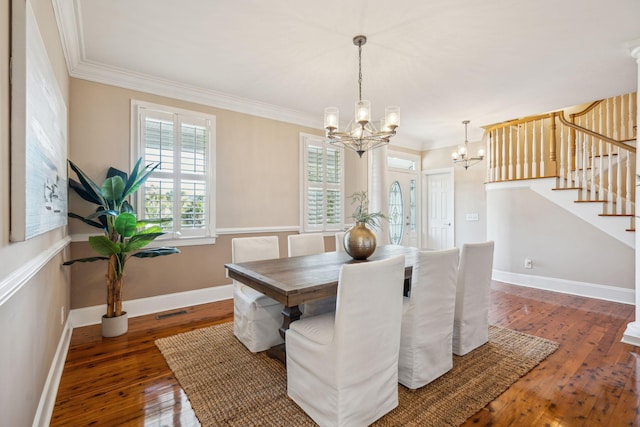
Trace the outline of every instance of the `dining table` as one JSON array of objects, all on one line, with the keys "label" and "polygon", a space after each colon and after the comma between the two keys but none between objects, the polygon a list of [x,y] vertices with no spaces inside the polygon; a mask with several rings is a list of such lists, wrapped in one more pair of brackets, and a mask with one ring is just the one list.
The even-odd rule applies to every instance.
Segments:
[{"label": "dining table", "polygon": [[[290,324],[301,317],[300,305],[309,302],[337,295],[338,283],[341,267],[346,264],[368,262],[385,259],[404,254],[405,260],[405,280],[404,291],[405,295],[409,292],[413,265],[416,263],[420,249],[414,247],[395,245],[382,245],[377,247],[373,254],[365,260],[355,260],[345,252],[325,252],[320,254],[237,263],[225,264],[229,277],[260,292],[284,305],[282,313],[283,319],[279,331],[284,340]],[[267,351],[268,356],[284,361],[284,343]]]}]

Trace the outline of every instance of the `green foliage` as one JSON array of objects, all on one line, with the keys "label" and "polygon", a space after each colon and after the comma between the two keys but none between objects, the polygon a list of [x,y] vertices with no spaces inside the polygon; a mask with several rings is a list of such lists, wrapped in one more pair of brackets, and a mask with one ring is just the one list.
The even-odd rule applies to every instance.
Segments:
[{"label": "green foliage", "polygon": [[356,192],[349,196],[351,200],[351,204],[358,203],[352,217],[355,221],[364,223],[374,229],[379,228],[383,219],[388,219],[385,215],[380,212],[369,212],[369,203],[368,196],[366,191],[359,192]]},{"label": "green foliage", "polygon": [[139,159],[129,175],[113,167],[109,169],[102,185],[98,185],[75,164],[69,160],[70,167],[76,174],[78,181],[69,178],[69,186],[83,199],[97,206],[95,212],[84,217],[74,213],[68,213],[69,217],[80,220],[89,225],[103,230],[104,235],[89,237],[89,243],[92,249],[101,256],[84,258],[67,261],[63,265],[69,265],[79,262],[90,262],[109,259],[114,255],[117,261],[114,266],[115,280],[123,275],[126,260],[132,256],[140,258],[161,256],[179,253],[178,248],[159,248],[142,251],[143,248],[164,233],[158,224],[172,219],[156,220],[137,220],[137,216],[132,206],[126,199],[137,191],[160,164],[141,166],[142,159]]}]

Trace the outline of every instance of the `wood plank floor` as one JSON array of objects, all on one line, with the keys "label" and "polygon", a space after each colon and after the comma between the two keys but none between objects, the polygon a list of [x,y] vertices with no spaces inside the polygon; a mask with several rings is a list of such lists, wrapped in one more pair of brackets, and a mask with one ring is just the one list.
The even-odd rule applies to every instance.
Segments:
[{"label": "wood plank floor", "polygon": [[[490,317],[491,323],[560,342],[560,349],[471,418],[463,425],[473,426],[640,426],[640,349],[619,342],[627,324],[635,318],[633,306],[536,290],[494,282],[492,286]],[[131,318],[128,335],[107,339],[101,337],[99,325],[80,328],[74,330],[51,422],[53,426],[107,425],[114,426],[198,426],[198,422],[185,395],[154,344],[155,339],[206,326],[232,320],[233,307],[231,300],[187,308],[184,314],[161,319],[153,315]]]}]

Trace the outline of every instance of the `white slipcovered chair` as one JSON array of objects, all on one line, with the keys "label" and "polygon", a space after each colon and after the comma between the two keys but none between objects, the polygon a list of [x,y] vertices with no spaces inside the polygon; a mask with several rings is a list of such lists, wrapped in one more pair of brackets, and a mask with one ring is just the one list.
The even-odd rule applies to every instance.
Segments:
[{"label": "white slipcovered chair", "polygon": [[[325,252],[324,241],[324,236],[320,233],[313,233],[309,234],[288,235],[288,257],[319,254]],[[330,297],[306,303],[301,308],[303,316],[307,317],[328,312],[335,310],[335,297]]]},{"label": "white slipcovered chair", "polygon": [[336,233],[335,234],[335,241],[336,251],[339,252],[345,252],[344,243],[344,236],[346,232],[338,232]]},{"label": "white slipcovered chair", "polygon": [[399,382],[410,389],[420,388],[449,371],[453,367],[452,352],[452,338],[456,292],[456,281],[458,266],[459,250],[456,248],[436,251],[421,251],[413,268],[410,297],[404,297],[402,327],[399,360]]},{"label": "white slipcovered chair", "polygon": [[[275,345],[281,344],[283,340],[279,333],[279,329],[283,319],[282,315],[283,305],[259,292],[241,283],[234,280],[233,296],[234,300],[234,335],[252,352],[258,352],[266,350]],[[279,258],[278,236],[266,236],[264,237],[256,237],[236,238],[232,239],[232,262],[237,263],[271,259]]]},{"label": "white slipcovered chair", "polygon": [[464,244],[461,251],[460,262],[458,270],[456,298],[453,334],[453,353],[461,356],[488,342],[488,316],[494,247],[494,241],[487,242]]},{"label": "white slipcovered chair", "polygon": [[318,254],[325,252],[324,237],[322,233],[310,233],[306,234],[296,234],[288,236],[288,257],[297,256],[302,256]]},{"label": "white slipcovered chair", "polygon": [[387,259],[346,265],[341,268],[339,280],[336,311],[292,322],[286,334],[287,388],[288,396],[293,400],[320,426],[367,426],[390,411],[398,405],[398,367],[404,274],[404,255]]}]

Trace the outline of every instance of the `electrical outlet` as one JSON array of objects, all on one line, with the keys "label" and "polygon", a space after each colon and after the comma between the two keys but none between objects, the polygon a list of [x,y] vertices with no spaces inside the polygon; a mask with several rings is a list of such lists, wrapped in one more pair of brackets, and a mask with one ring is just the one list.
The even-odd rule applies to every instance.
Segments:
[{"label": "electrical outlet", "polygon": [[525,258],[524,263],[524,268],[528,269],[532,269],[532,262],[531,258]]},{"label": "electrical outlet", "polygon": [[63,306],[61,306],[61,325],[64,325],[65,317],[65,307]]}]

